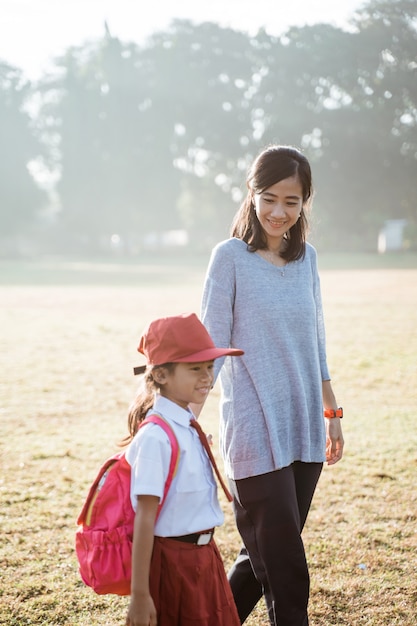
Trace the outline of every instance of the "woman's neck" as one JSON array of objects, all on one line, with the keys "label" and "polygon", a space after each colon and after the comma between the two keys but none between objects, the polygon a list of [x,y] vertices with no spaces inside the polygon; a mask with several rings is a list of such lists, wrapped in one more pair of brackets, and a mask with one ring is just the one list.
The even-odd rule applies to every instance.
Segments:
[{"label": "woman's neck", "polygon": [[267,239],[266,246],[265,250],[274,255],[278,257],[281,257],[287,246],[287,239],[283,236],[279,238]]},{"label": "woman's neck", "polygon": [[286,265],[287,261],[282,257],[280,253],[269,249],[258,249],[257,252],[260,256],[272,264],[281,267]]}]

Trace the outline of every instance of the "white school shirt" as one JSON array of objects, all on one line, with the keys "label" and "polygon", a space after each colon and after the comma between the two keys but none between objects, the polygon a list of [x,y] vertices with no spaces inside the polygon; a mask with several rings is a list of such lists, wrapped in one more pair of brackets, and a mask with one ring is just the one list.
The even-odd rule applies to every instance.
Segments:
[{"label": "white school shirt", "polygon": [[[194,533],[221,525],[225,519],[217,497],[217,486],[210,461],[199,439],[197,431],[190,424],[190,419],[195,416],[190,412],[158,394],[153,408],[148,414],[156,412],[162,415],[172,428],[177,438],[180,450],[178,467],[166,499],[155,526],[155,535],[163,537],[178,536]],[[131,502],[135,511],[137,507],[137,495],[153,495],[162,498],[164,487],[168,473],[171,454],[171,446],[168,436],[159,425],[150,423],[140,429],[130,444],[126,452],[126,458],[132,468],[131,487]]]}]

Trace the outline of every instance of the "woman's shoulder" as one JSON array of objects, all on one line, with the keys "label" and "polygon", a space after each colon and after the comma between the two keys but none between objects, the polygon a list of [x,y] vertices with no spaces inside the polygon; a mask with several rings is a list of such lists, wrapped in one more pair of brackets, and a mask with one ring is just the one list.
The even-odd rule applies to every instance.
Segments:
[{"label": "woman's shoulder", "polygon": [[218,257],[216,256],[227,257],[234,256],[243,252],[247,251],[247,244],[240,239],[233,237],[222,241],[216,244],[212,251],[212,257]]},{"label": "woman's shoulder", "polygon": [[306,241],[305,248],[305,260],[306,260],[311,263],[316,264],[317,260],[317,251],[315,247],[310,243]]},{"label": "woman's shoulder", "polygon": [[309,242],[306,242],[305,247],[306,255],[313,256],[317,256],[317,252],[315,247]]},{"label": "woman's shoulder", "polygon": [[213,250],[223,249],[227,250],[242,249],[246,249],[247,245],[244,241],[235,237],[232,237],[225,240],[219,242],[214,246]]},{"label": "woman's shoulder", "polygon": [[233,281],[233,277],[238,270],[246,266],[248,253],[247,244],[242,240],[235,238],[230,238],[219,243],[213,248],[208,269],[208,273],[212,278],[215,274],[218,280],[225,281],[225,285]]}]

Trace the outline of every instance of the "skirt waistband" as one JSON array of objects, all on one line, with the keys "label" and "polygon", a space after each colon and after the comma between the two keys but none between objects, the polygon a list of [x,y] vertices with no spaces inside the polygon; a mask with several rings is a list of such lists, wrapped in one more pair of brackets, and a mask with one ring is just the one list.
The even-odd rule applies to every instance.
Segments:
[{"label": "skirt waistband", "polygon": [[189,534],[181,536],[173,537],[167,537],[167,539],[189,543],[197,545],[206,545],[210,542],[213,537],[214,533],[214,529],[210,529],[196,533]]}]

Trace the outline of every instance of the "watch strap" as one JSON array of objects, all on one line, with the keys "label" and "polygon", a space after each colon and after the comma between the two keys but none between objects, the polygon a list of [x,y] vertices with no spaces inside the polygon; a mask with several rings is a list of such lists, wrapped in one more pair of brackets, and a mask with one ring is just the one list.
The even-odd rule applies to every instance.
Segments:
[{"label": "watch strap", "polygon": [[338,417],[339,418],[343,418],[343,409],[342,407],[338,407],[338,409],[324,409],[324,417],[329,418],[334,418]]}]

